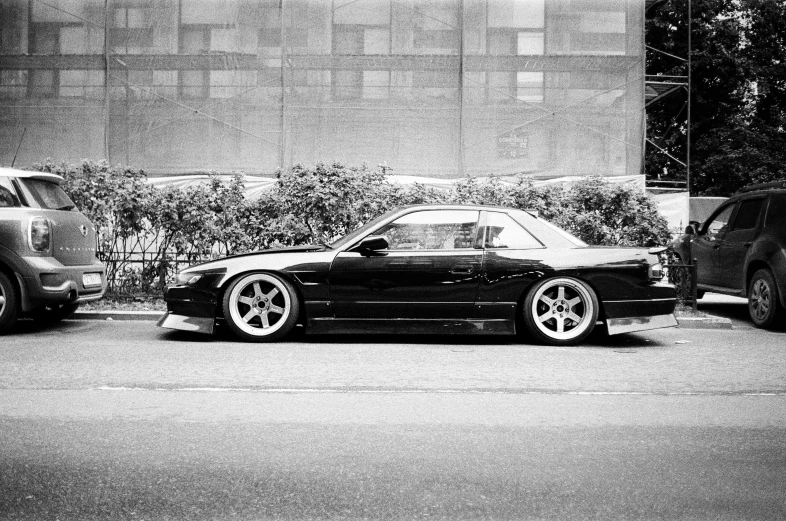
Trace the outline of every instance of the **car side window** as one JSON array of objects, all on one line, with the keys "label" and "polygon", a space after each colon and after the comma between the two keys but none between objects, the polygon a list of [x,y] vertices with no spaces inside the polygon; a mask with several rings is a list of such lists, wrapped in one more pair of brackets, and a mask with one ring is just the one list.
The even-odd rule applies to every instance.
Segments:
[{"label": "car side window", "polygon": [[9,180],[4,177],[0,177],[0,207],[14,207],[19,206],[19,201],[14,193],[13,188]]},{"label": "car side window", "polygon": [[465,249],[473,248],[479,211],[462,210],[430,210],[414,212],[403,216],[378,230],[373,234],[386,236],[390,250],[402,250],[435,249],[442,250]]},{"label": "car side window", "polygon": [[497,212],[488,212],[487,214],[484,232],[484,248],[493,248],[528,249],[542,247],[542,244],[520,225],[506,214]]},{"label": "car side window", "polygon": [[786,227],[786,196],[782,195],[773,195],[770,202],[766,215],[765,228]]},{"label": "car side window", "polygon": [[730,217],[735,206],[734,204],[730,204],[722,209],[719,213],[706,224],[703,231],[704,238],[709,241],[719,240],[728,230],[728,225]]},{"label": "car side window", "polygon": [[752,229],[756,227],[761,209],[765,200],[764,198],[759,198],[743,201],[739,204],[739,208],[736,215],[731,230],[737,230]]}]

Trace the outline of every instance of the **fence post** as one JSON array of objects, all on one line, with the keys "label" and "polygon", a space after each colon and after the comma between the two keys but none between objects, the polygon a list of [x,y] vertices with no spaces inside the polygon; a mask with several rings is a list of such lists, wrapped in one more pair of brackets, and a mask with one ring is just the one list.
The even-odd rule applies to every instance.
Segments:
[{"label": "fence post", "polygon": [[697,265],[698,261],[697,258],[692,258],[693,261],[690,270],[691,276],[691,280],[690,291],[691,293],[692,307],[695,312],[697,309]]}]

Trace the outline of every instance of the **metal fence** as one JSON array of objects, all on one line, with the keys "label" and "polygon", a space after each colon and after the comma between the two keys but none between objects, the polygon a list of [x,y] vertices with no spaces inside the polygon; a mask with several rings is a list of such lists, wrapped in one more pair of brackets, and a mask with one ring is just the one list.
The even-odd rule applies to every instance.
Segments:
[{"label": "metal fence", "polygon": [[217,255],[207,255],[196,253],[181,255],[172,254],[162,256],[159,252],[117,251],[110,252],[99,252],[98,257],[106,266],[108,286],[108,292],[117,295],[151,295],[159,294],[167,283],[172,283],[178,271],[190,265],[215,259]]}]

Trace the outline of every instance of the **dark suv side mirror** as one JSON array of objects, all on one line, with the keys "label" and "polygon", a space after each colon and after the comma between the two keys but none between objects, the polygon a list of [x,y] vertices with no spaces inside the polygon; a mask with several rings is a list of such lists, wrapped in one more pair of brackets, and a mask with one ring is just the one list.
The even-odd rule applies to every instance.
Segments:
[{"label": "dark suv side mirror", "polygon": [[379,255],[382,250],[386,250],[390,247],[387,238],[383,236],[371,235],[361,241],[357,246],[352,249],[352,251],[360,253],[367,256],[374,255]]},{"label": "dark suv side mirror", "polygon": [[692,235],[698,235],[699,224],[701,224],[697,221],[691,221],[689,225],[687,226],[685,230],[685,234]]}]

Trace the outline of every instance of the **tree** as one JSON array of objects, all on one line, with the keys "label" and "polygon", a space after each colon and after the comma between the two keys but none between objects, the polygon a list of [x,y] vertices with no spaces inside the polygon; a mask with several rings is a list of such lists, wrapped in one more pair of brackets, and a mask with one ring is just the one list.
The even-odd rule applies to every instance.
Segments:
[{"label": "tree", "polygon": [[[692,88],[691,111],[691,173],[698,171],[713,153],[713,148],[706,143],[713,141],[718,130],[732,128],[746,106],[746,95],[748,91],[747,71],[740,57],[742,42],[741,19],[736,15],[737,7],[733,0],[693,0],[691,30]],[[667,0],[646,24],[646,40],[648,46],[663,52],[647,50],[647,75],[687,76],[687,64],[679,59],[688,57],[688,0]],[[647,112],[648,137],[676,158],[685,161],[687,149],[687,92],[674,93],[652,105]],[[649,179],[685,180],[685,167],[673,161],[655,147],[647,146],[644,168]],[[698,180],[703,178],[697,175],[691,188],[693,192],[706,189]]]}]

